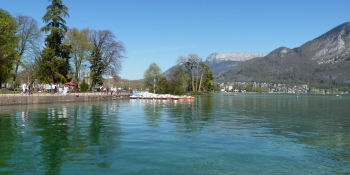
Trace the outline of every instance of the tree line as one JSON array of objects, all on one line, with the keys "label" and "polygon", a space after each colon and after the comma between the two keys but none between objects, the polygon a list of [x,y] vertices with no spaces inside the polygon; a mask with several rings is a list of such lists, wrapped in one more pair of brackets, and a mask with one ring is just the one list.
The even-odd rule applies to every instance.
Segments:
[{"label": "tree line", "polygon": [[[118,78],[122,67],[121,62],[125,58],[126,50],[124,45],[121,41],[117,41],[115,35],[109,30],[98,30],[70,28],[66,25],[65,17],[69,17],[68,7],[63,4],[61,0],[48,0],[52,3],[46,7],[46,12],[41,20],[47,24],[39,29],[37,21],[31,17],[21,15],[13,16],[5,10],[0,8],[0,87],[5,86],[18,87],[23,81],[29,84],[38,83],[49,83],[53,84],[71,81],[76,83],[80,83],[83,77],[88,76],[91,90],[96,84],[103,85],[103,75]],[[17,77],[22,74],[22,81]],[[44,32],[46,38],[42,40]]]},{"label": "tree line", "polygon": [[165,94],[169,93],[172,94],[183,94],[189,92],[193,93],[208,92],[214,92],[214,82],[212,72],[210,68],[207,64],[203,62],[201,57],[198,55],[193,53],[186,56],[179,56],[177,60],[177,66],[172,67],[166,75],[163,75],[161,70],[157,64],[155,63],[150,64],[149,68],[145,70],[144,77],[144,81],[145,87],[149,89],[149,92]]}]

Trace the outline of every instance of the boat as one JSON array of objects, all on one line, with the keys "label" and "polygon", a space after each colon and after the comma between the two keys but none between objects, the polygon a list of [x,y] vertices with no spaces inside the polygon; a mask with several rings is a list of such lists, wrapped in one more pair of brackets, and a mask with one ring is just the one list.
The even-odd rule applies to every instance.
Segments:
[{"label": "boat", "polygon": [[136,99],[140,98],[140,95],[138,93],[134,93],[134,94],[130,96],[130,99]]},{"label": "boat", "polygon": [[192,100],[196,99],[192,96],[188,96],[184,95],[185,96],[181,96],[177,99],[182,100]]},{"label": "boat", "polygon": [[189,96],[183,95],[185,96],[179,96],[168,94],[157,94],[145,92],[143,93],[135,93],[129,97],[131,98],[129,99],[151,99],[168,100],[193,100],[194,98],[193,96]]},{"label": "boat", "polygon": [[226,93],[222,95],[225,96],[236,96],[238,94],[234,93],[224,92]]}]

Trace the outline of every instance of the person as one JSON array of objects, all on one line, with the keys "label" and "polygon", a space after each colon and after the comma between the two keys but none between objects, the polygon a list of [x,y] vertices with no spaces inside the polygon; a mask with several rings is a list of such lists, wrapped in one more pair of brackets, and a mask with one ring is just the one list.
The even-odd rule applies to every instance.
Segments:
[{"label": "person", "polygon": [[26,84],[25,82],[22,86],[23,92],[20,94],[25,94],[26,92]]},{"label": "person", "polygon": [[28,85],[28,89],[27,94],[30,95],[31,93],[31,87],[32,86]]}]

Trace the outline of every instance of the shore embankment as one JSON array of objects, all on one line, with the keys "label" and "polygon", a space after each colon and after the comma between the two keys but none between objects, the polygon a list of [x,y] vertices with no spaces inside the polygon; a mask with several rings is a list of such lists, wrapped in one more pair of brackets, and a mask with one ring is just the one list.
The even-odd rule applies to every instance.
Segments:
[{"label": "shore embankment", "polygon": [[113,95],[105,93],[68,93],[64,95],[60,94],[38,93],[36,94],[27,95],[21,94],[0,94],[0,106],[9,105],[15,105],[36,104],[52,103],[73,102],[79,102],[96,101],[100,101],[104,100],[129,98],[131,94],[127,93],[117,94],[114,93]]}]

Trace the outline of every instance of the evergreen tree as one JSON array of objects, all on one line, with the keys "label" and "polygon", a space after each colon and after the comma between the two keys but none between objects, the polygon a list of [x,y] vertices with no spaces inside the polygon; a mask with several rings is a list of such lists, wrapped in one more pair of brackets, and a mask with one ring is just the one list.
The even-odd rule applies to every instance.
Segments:
[{"label": "evergreen tree", "polygon": [[214,90],[214,78],[210,67],[208,66],[210,65],[204,64],[205,66],[205,77],[203,81],[203,91],[209,92],[213,92]]},{"label": "evergreen tree", "polygon": [[91,72],[90,75],[92,79],[92,84],[91,82],[90,90],[97,84],[102,85],[103,83],[103,76],[102,78],[104,67],[105,67],[103,62],[102,59],[102,53],[100,52],[100,48],[95,44],[92,51],[90,59],[91,66],[90,67]]},{"label": "evergreen tree", "polygon": [[87,84],[84,79],[83,81],[80,85],[80,87],[81,91],[86,92],[89,88],[88,82]]},{"label": "evergreen tree", "polygon": [[[45,44],[45,48],[42,54],[43,59],[40,68],[44,72],[49,73],[48,75],[42,74],[41,80],[47,80],[49,77],[49,81],[53,83],[58,82],[62,82],[67,81],[68,75],[70,68],[69,61],[70,49],[71,51],[70,45],[66,44],[62,44],[64,37],[65,33],[67,32],[68,28],[65,23],[64,17],[68,16],[68,8],[62,4],[62,0],[51,0],[52,4],[47,7],[47,11],[43,18],[43,21],[48,24],[40,29],[43,31],[50,34],[46,35]],[[53,56],[50,54],[53,53]]]}]

